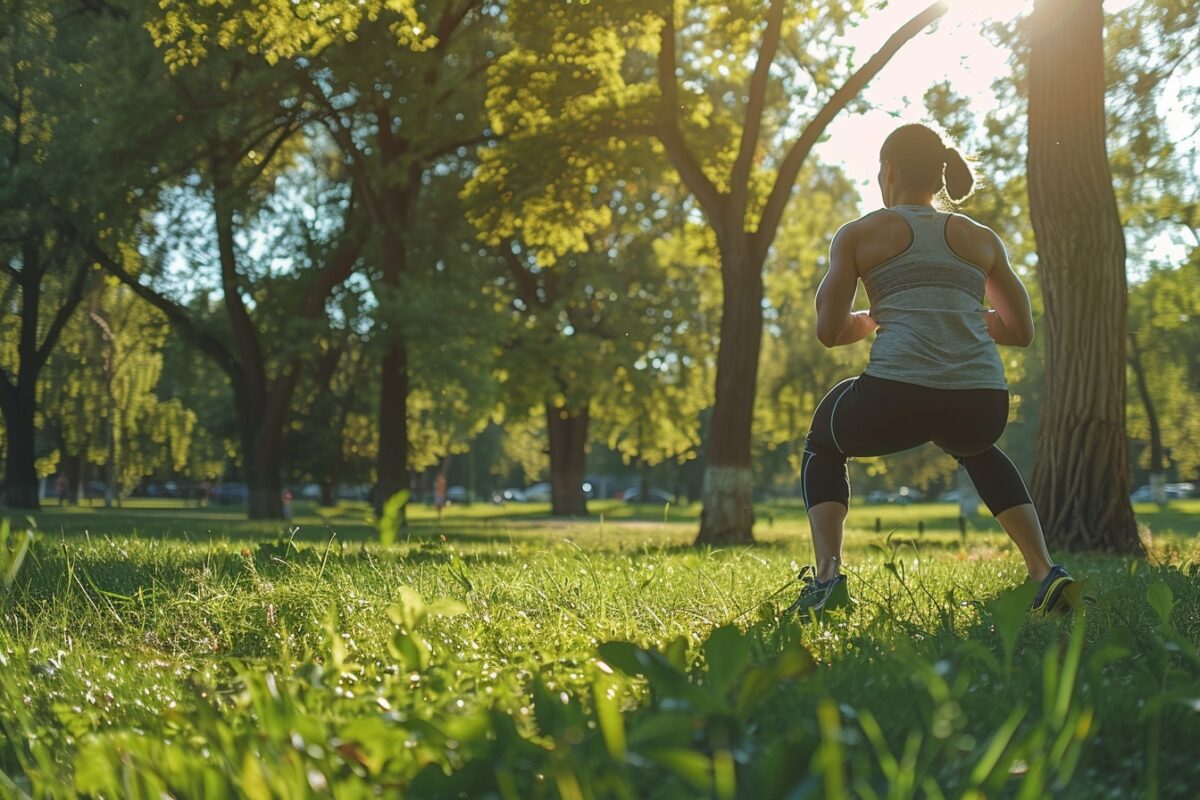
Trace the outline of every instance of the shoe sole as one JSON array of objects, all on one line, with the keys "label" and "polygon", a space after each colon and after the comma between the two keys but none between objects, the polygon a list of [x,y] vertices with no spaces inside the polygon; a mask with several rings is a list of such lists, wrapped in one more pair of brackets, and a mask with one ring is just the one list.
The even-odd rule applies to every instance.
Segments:
[{"label": "shoe sole", "polygon": [[784,615],[791,614],[805,614],[810,613],[819,616],[828,610],[833,611],[841,609],[853,608],[853,605],[858,602],[852,598],[845,600],[831,603],[828,596],[821,603],[805,607],[790,607],[784,611]]},{"label": "shoe sole", "polygon": [[1059,609],[1058,602],[1067,587],[1076,582],[1069,576],[1061,576],[1054,580],[1046,592],[1041,603],[1030,610],[1034,615],[1049,616],[1064,615],[1070,611],[1070,603],[1065,604]]}]

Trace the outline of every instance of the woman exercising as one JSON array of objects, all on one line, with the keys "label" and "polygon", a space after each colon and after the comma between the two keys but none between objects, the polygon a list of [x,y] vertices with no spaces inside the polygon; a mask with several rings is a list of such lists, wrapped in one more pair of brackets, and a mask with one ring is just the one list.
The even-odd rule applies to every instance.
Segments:
[{"label": "woman exercising", "polygon": [[[1066,610],[1065,587],[1073,581],[1065,569],[1052,563],[1031,497],[1015,465],[995,444],[1006,426],[1009,396],[997,344],[1027,347],[1035,335],[1029,297],[1010,264],[1004,245],[993,231],[963,215],[938,211],[933,204],[944,195],[956,203],[970,195],[974,182],[968,163],[931,128],[914,123],[894,130],[882,145],[878,179],[885,208],[844,225],[832,240],[829,269],[816,294],[817,336],[827,348],[855,343],[877,332],[864,374],[837,384],[817,406],[805,444],[801,480],[814,543],[816,566],[801,571],[802,592],[788,610],[819,612],[851,601],[840,569],[843,528],[850,494],[846,458],[888,455],[932,441],[963,465],[987,507],[1021,551],[1032,578],[1040,584],[1032,612],[1043,615]],[[872,305],[869,311],[851,311],[860,278]],[[985,294],[993,309],[985,311],[981,304]]]}]

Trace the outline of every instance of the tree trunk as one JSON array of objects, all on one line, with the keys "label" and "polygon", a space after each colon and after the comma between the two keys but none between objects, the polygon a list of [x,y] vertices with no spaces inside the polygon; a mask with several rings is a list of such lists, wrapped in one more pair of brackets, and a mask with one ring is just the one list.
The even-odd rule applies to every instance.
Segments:
[{"label": "tree trunk", "polygon": [[62,457],[60,469],[66,479],[66,503],[72,505],[79,505],[83,490],[83,468],[84,456],[74,455]]},{"label": "tree trunk", "polygon": [[[374,505],[377,514],[381,514],[385,503],[397,493],[407,489],[408,457],[407,401],[410,387],[407,343],[399,320],[389,320],[383,332],[387,347],[382,359],[377,466],[377,482]],[[383,194],[386,219],[380,222],[385,226],[381,233],[382,275],[383,302],[395,302],[402,276],[408,269],[407,244],[403,238],[403,231],[415,198],[415,192],[404,188],[393,188]]]},{"label": "tree trunk", "polygon": [[1101,0],[1036,0],[1032,24],[1028,142],[1029,209],[1038,247],[1038,270],[1046,308],[1046,378],[1033,481],[1033,495],[1050,543],[1067,549],[1135,553],[1140,546],[1129,496],[1130,473],[1125,434],[1125,332],[1127,297],[1124,240],[1106,154],[1104,103],[1103,16]]},{"label": "tree trunk", "polygon": [[320,497],[319,502],[322,507],[332,507],[336,505],[336,485],[334,481],[330,480],[325,480],[320,485]]},{"label": "tree trunk", "polygon": [[375,507],[377,515],[381,513],[385,503],[398,492],[407,489],[407,461],[408,451],[407,402],[409,391],[409,376],[406,344],[399,333],[395,331],[393,340],[382,359],[381,389],[379,415],[379,440],[377,458],[377,489],[375,495]]},{"label": "tree trunk", "polygon": [[581,516],[587,514],[586,501],[582,487],[586,472],[586,450],[589,420],[589,411],[587,407],[574,411],[547,403],[545,407],[549,440],[550,473],[552,496],[552,516]]},{"label": "tree trunk", "polygon": [[1150,459],[1150,484],[1152,488],[1154,501],[1160,505],[1165,505],[1165,463],[1161,432],[1156,411],[1149,390],[1136,333],[1130,331],[1129,336],[1130,348],[1128,362],[1134,373],[1138,392],[1146,414],[1149,431],[1151,452]]},{"label": "tree trunk", "polygon": [[34,398],[21,396],[32,392],[22,392],[10,402],[5,402],[3,411],[6,438],[5,469],[5,480],[3,490],[3,505],[9,509],[40,510],[37,475],[35,467],[36,453],[34,414]]},{"label": "tree trunk", "polygon": [[272,411],[265,397],[251,391],[243,374],[237,374],[232,381],[243,457],[243,469],[248,491],[247,514],[250,519],[283,519],[281,470],[282,472],[282,435],[283,417],[280,411]]},{"label": "tree trunk", "polygon": [[762,259],[751,255],[747,246],[739,253],[722,253],[723,307],[717,365],[715,402],[710,429],[709,458],[703,484],[701,525],[696,544],[722,545],[753,543],[753,481],[751,461],[751,429],[762,333]]},{"label": "tree trunk", "polygon": [[253,440],[245,449],[245,459],[246,477],[249,495],[247,512],[250,519],[283,519],[281,468],[282,454],[277,439],[272,446],[271,437],[252,436]]}]

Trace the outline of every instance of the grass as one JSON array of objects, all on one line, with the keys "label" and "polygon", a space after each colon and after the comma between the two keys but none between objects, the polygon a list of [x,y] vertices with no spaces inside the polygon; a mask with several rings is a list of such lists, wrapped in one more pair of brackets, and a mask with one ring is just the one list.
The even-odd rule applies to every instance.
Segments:
[{"label": "grass", "polygon": [[1087,580],[1080,612],[1066,621],[1027,624],[1028,588],[1018,555],[989,519],[977,518],[964,542],[951,505],[858,507],[851,514],[846,551],[856,608],[818,623],[779,617],[796,590],[788,581],[811,556],[801,507],[777,503],[759,511],[758,545],[717,550],[691,548],[696,510],[592,503],[593,518],[550,521],[539,506],[450,508],[440,522],[429,509],[416,509],[398,543],[384,549],[360,504],[328,512],[300,503],[291,527],[241,521],[235,509],[48,509],[35,517],[40,533],[4,602],[0,634],[0,796],[70,797],[363,797],[402,793],[414,797],[1195,797],[1200,785],[1193,744],[1200,735],[1200,501],[1179,501],[1164,510],[1139,506],[1139,517],[1155,534],[1151,561],[1071,556],[1066,562]]}]

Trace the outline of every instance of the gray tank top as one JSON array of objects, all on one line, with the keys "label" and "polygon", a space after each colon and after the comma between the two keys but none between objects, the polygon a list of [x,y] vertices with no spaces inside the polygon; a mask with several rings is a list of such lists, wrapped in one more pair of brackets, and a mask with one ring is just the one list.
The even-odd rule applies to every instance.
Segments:
[{"label": "gray tank top", "polygon": [[870,314],[879,326],[865,375],[939,389],[1008,389],[1003,366],[996,345],[987,332],[983,304],[987,276],[979,267],[957,256],[946,242],[945,229],[950,215],[927,206],[903,205],[888,209],[900,215],[912,229],[913,241],[906,250],[867,273],[863,280],[871,305]]}]

